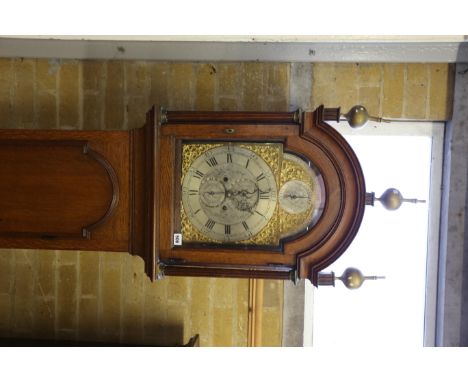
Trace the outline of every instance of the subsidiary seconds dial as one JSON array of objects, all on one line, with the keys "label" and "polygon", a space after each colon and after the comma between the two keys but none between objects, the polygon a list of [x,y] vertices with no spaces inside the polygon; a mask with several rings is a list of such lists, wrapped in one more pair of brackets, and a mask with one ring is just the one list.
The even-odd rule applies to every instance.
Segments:
[{"label": "subsidiary seconds dial", "polygon": [[249,239],[257,234],[267,225],[274,213],[277,201],[277,187],[274,175],[267,163],[256,153],[244,147],[232,144],[228,144],[210,149],[195,159],[188,169],[182,182],[182,199],[183,207],[188,218],[194,227],[210,239],[219,242],[238,242]]},{"label": "subsidiary seconds dial", "polygon": [[312,191],[310,187],[305,182],[298,180],[294,180],[287,181],[281,188],[279,194],[279,202],[282,209],[291,214],[297,214],[302,213],[309,209],[310,205],[312,202]]}]

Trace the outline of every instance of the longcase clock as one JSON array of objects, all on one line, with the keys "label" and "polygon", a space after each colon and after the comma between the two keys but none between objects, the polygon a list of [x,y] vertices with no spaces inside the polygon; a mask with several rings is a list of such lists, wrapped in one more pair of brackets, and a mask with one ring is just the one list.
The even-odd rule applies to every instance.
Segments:
[{"label": "longcase clock", "polygon": [[159,274],[192,276],[247,277],[285,279],[309,278],[316,286],[318,272],[336,260],[346,249],[356,234],[362,219],[366,197],[364,178],[357,158],[345,139],[324,121],[339,119],[340,109],[321,107],[313,112],[215,112],[149,111],[143,128],[129,131],[56,131],[0,130],[0,174],[3,185],[0,189],[0,247],[127,251],[144,259],[147,273],[154,280]]}]

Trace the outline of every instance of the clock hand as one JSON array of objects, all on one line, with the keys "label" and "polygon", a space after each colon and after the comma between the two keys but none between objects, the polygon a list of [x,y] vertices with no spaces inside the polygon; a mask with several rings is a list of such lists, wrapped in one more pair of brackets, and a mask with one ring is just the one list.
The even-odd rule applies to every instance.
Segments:
[{"label": "clock hand", "polygon": [[288,197],[294,200],[295,199],[306,199],[309,197],[307,196],[303,196],[291,194],[286,194],[285,197],[288,198]]},{"label": "clock hand", "polygon": [[226,194],[228,198],[233,197],[240,195],[241,196],[250,198],[252,196],[257,193],[257,191],[253,191],[251,192],[247,190],[239,190],[237,191],[227,191],[227,193]]},{"label": "clock hand", "polygon": [[217,192],[213,191],[207,191],[202,194],[205,195],[207,194],[213,196],[211,195],[221,194],[225,194],[225,191],[221,191]]}]

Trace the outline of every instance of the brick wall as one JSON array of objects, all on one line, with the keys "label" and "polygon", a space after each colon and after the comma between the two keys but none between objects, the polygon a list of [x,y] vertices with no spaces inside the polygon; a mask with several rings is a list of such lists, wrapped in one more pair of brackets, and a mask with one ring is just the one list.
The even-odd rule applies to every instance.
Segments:
[{"label": "brick wall", "polygon": [[[451,89],[450,85],[451,71],[448,65],[326,64],[301,64],[302,73],[310,74],[312,82],[297,75],[298,64],[254,63],[171,63],[128,61],[83,61],[0,59],[0,128],[61,129],[129,129],[143,125],[145,113],[153,104],[171,109],[208,110],[285,110],[313,105],[342,106],[344,110],[357,103],[363,103],[372,114],[398,118],[447,119],[450,112]],[[0,336],[52,338],[130,343],[177,344],[186,342],[193,334],[199,333],[201,346],[243,346],[247,345],[248,315],[248,280],[170,277],[152,284],[144,274],[142,260],[124,253],[22,250],[0,249]],[[283,281],[266,281],[264,287],[263,312],[263,345],[276,346],[281,344]],[[292,90],[301,89],[302,95],[290,94]],[[297,98],[308,104],[294,105]]]},{"label": "brick wall", "polygon": [[341,106],[343,112],[348,111],[350,107],[359,104],[365,105],[371,115],[392,118],[427,120],[446,120],[450,118],[452,101],[453,83],[453,68],[446,64],[392,64],[320,63],[313,66],[312,104],[314,108],[322,104],[328,105]]}]

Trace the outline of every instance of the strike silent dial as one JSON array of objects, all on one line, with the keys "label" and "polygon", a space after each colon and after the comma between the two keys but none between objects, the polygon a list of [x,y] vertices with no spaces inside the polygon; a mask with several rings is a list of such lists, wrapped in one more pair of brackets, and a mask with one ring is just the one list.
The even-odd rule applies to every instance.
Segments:
[{"label": "strike silent dial", "polygon": [[312,200],[312,191],[309,185],[304,182],[299,180],[294,179],[285,183],[281,188],[279,194],[279,201],[280,207],[290,214],[299,214],[305,212],[309,207]]}]

